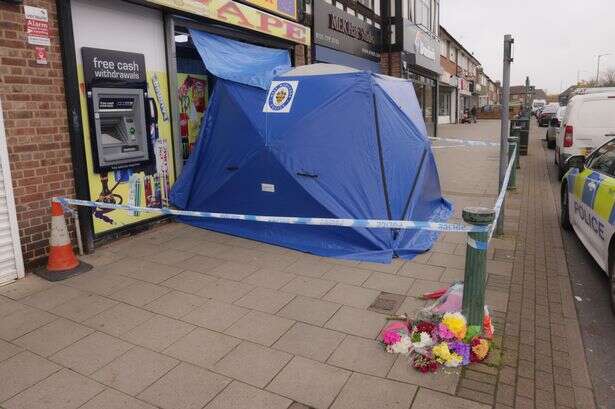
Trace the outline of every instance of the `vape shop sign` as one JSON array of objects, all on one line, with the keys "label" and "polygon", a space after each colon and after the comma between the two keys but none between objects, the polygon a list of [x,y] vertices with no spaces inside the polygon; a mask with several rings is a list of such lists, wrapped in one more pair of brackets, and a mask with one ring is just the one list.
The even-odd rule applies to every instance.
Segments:
[{"label": "vape shop sign", "polygon": [[47,9],[28,6],[24,6],[25,17],[26,21],[26,32],[28,43],[33,45],[42,46],[50,46],[49,29],[49,19]]}]

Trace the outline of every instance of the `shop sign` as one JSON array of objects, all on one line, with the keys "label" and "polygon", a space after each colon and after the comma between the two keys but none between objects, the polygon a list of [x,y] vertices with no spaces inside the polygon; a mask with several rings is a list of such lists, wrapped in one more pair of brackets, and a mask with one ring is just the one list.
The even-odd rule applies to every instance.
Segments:
[{"label": "shop sign", "polygon": [[232,0],[146,0],[147,3],[159,5],[212,19],[229,24],[238,26],[288,40],[297,43],[310,45],[310,29],[305,26],[259,10],[241,3],[236,2]]},{"label": "shop sign", "polygon": [[48,13],[46,9],[28,6],[24,6],[24,10],[26,21],[26,32],[28,43],[30,44],[42,46],[50,46],[49,29]]},{"label": "shop sign", "polygon": [[298,19],[297,12],[297,0],[242,0],[245,2],[274,13],[292,19],[296,21]]},{"label": "shop sign", "polygon": [[438,57],[440,48],[439,40],[431,36],[415,24],[408,20],[404,20],[403,29],[403,49],[411,55],[411,64],[424,68],[436,73],[442,72]]},{"label": "shop sign", "polygon": [[81,51],[83,63],[84,79],[88,88],[96,86],[105,86],[109,84],[133,84],[144,85],[146,82],[145,59],[144,54],[132,53],[112,50],[83,47]]},{"label": "shop sign", "polygon": [[314,42],[317,44],[354,55],[375,61],[379,61],[380,56],[379,51],[381,32],[373,26],[355,17],[350,15],[339,9],[321,0],[314,0],[313,4],[314,16]]}]

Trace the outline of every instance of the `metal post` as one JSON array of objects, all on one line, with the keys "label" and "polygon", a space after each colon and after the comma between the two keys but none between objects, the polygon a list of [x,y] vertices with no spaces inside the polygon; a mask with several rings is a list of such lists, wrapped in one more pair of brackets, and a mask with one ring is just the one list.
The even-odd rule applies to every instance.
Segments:
[{"label": "metal post", "polygon": [[[468,325],[482,326],[484,313],[486,277],[487,247],[489,232],[468,232],[465,264],[463,298],[462,305],[462,311],[468,322]],[[478,207],[464,208],[462,214],[463,219],[467,224],[485,226],[493,222],[495,215],[494,209],[490,209]]]},{"label": "metal post", "polygon": [[531,104],[531,103],[530,81],[529,76],[526,76],[525,87],[524,109],[524,115],[526,115],[528,109]]},{"label": "metal post", "polygon": [[[508,155],[509,165],[511,160],[517,162],[517,155],[515,151],[516,148],[518,152],[518,145],[519,137],[508,137],[508,144],[509,148]],[[516,188],[516,165],[513,164],[507,188],[509,190]]]},{"label": "metal post", "polygon": [[[503,79],[502,84],[501,116],[500,155],[499,180],[499,187],[501,192],[506,171],[508,152],[507,140],[509,135],[509,110],[510,88],[510,68],[512,60],[512,45],[515,41],[510,34],[504,35]],[[495,233],[499,235],[503,234],[504,206],[502,206],[501,214],[497,222]]]}]

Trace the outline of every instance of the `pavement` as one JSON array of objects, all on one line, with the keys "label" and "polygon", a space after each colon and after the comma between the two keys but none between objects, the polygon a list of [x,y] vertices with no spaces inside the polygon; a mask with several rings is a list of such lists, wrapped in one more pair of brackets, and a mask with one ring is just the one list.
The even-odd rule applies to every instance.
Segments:
[{"label": "pavement", "polygon": [[[432,250],[410,261],[397,260],[389,265],[327,259],[175,223],[167,224],[104,246],[83,259],[95,267],[91,272],[54,284],[32,275],[0,289],[0,406],[4,408],[169,408],[251,408],[353,408],[517,408],[594,407],[593,391],[587,368],[557,218],[556,201],[549,187],[543,149],[534,133],[529,156],[523,158],[517,189],[506,202],[505,235],[492,240],[488,255],[487,299],[496,321],[495,347],[487,362],[462,370],[442,370],[436,374],[423,375],[409,367],[406,357],[386,354],[375,339],[386,321],[386,315],[367,309],[382,292],[396,294],[400,311],[413,315],[426,304],[419,296],[463,278],[465,236],[458,233],[444,233]],[[446,143],[434,142],[443,192],[454,203],[456,220],[465,206],[493,206],[497,192],[498,148],[488,147],[444,147]],[[475,125],[441,125],[438,136],[498,141],[498,121],[482,121]]]}]

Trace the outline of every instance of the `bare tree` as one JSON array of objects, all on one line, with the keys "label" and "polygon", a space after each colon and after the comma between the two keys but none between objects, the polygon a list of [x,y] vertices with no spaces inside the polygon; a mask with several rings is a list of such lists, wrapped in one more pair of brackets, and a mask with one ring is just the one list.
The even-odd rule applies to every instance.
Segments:
[{"label": "bare tree", "polygon": [[604,87],[615,87],[615,68],[610,67],[612,68],[607,69],[607,71],[603,73],[599,83],[599,86]]}]

